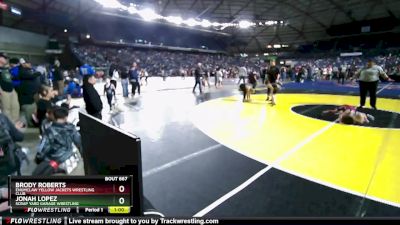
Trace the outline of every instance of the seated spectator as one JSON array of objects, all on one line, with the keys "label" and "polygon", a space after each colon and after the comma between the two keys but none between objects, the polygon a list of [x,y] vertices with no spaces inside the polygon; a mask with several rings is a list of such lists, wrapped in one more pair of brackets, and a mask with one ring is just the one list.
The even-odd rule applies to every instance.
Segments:
[{"label": "seated spectator", "polygon": [[[36,118],[36,125],[40,128],[42,125],[43,120],[46,119],[46,114],[49,109],[53,106],[53,97],[54,99],[56,92],[51,89],[53,88],[48,86],[42,85],[40,89],[39,94],[40,97],[37,103]],[[42,133],[42,130],[40,130],[40,133]]]},{"label": "seated spectator", "polygon": [[82,149],[81,144],[80,135],[75,126],[67,122],[68,114],[68,109],[64,107],[55,106],[51,109],[54,119],[51,124],[44,130],[43,135],[36,158],[38,166],[33,173],[33,175],[49,175],[55,173],[71,173],[77,166],[79,159],[78,153],[77,151]]}]

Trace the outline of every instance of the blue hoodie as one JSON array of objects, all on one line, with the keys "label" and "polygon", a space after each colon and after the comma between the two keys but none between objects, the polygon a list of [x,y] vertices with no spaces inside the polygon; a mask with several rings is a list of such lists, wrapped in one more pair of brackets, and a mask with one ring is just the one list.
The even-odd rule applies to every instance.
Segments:
[{"label": "blue hoodie", "polygon": [[19,66],[15,66],[13,67],[12,67],[9,71],[12,77],[12,81],[14,88],[19,87],[21,83],[20,79],[19,78]]}]

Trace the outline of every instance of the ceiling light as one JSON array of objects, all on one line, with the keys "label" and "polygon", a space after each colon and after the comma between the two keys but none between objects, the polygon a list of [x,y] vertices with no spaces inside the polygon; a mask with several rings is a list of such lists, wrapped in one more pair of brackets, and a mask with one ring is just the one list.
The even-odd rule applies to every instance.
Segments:
[{"label": "ceiling light", "polygon": [[184,22],[189,26],[193,27],[194,26],[199,25],[199,22],[192,18],[189,19]]},{"label": "ceiling light", "polygon": [[206,28],[211,26],[212,25],[210,21],[205,19],[201,22],[201,26]]},{"label": "ceiling light", "polygon": [[89,35],[88,33],[86,36],[87,39],[90,39],[91,37],[90,33]]},{"label": "ceiling light", "polygon": [[281,48],[281,45],[279,44],[274,44],[273,47],[276,48]]},{"label": "ceiling light", "polygon": [[131,6],[127,9],[130,14],[134,14],[138,12],[139,11],[135,8],[137,7]]},{"label": "ceiling light", "polygon": [[64,33],[67,33],[69,31],[66,29],[64,29]]},{"label": "ceiling light", "polygon": [[177,24],[178,25],[182,24],[183,20],[181,17],[171,16],[167,17],[165,17],[165,21],[166,20],[171,23]]},{"label": "ceiling light", "polygon": [[247,28],[248,28],[253,25],[251,22],[244,20],[242,21],[240,21],[238,25],[239,25],[239,27],[244,29]]},{"label": "ceiling light", "polygon": [[119,1],[115,0],[93,0],[95,1],[103,6],[103,7],[108,8],[112,8],[116,9],[118,8],[122,9],[126,9],[126,6],[122,5]]},{"label": "ceiling light", "polygon": [[160,18],[160,16],[154,12],[154,10],[148,8],[146,9],[145,9],[138,11],[138,14],[146,21],[150,21]]},{"label": "ceiling light", "polygon": [[13,13],[13,14],[21,16],[22,15],[22,11],[19,9],[15,7],[11,6],[11,13]]},{"label": "ceiling light", "polygon": [[269,25],[268,26],[275,24],[274,23],[273,21],[267,21],[266,20],[265,25]]}]

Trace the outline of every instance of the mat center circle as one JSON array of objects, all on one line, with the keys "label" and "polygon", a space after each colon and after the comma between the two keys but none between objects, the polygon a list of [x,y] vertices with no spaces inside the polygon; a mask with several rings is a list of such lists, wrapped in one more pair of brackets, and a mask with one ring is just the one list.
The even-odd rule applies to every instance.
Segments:
[{"label": "mat center circle", "polygon": [[[361,108],[356,110],[358,111],[372,116],[374,119],[367,123],[360,125],[356,125],[359,126],[369,127],[384,128],[400,128],[400,114],[395,112],[388,111],[382,110],[377,110],[366,108]],[[332,122],[338,119],[338,115],[334,113],[322,113],[327,110],[331,110],[339,107],[339,105],[323,104],[306,104],[304,105],[299,105],[292,107],[292,111],[301,115],[312,118]]]}]

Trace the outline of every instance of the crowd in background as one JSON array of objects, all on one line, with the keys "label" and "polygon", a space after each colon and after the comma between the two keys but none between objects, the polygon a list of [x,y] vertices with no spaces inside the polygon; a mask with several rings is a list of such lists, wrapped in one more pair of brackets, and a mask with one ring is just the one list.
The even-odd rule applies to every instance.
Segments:
[{"label": "crowd in background", "polygon": [[94,46],[80,46],[73,49],[74,54],[83,62],[96,67],[102,67],[107,68],[113,64],[117,64],[128,70],[132,62],[136,62],[141,68],[145,68],[150,76],[168,76],[181,75],[180,73],[181,69],[186,71],[194,68],[200,61],[204,67],[208,69],[219,67],[229,70],[241,64],[245,64],[249,67],[256,69],[258,66],[259,62],[252,62],[244,58],[229,56],[218,54],[197,53],[177,52],[150,50],[139,50],[131,48],[120,48],[122,49]]},{"label": "crowd in background", "polygon": [[[183,74],[189,76],[193,76],[194,70],[198,62],[201,62],[204,68],[209,71],[213,71],[218,67],[222,69],[224,77],[237,77],[238,71],[238,67],[245,66],[250,73],[257,73],[260,77],[263,68],[268,67],[267,59],[260,57],[252,57],[254,58],[235,56],[230,56],[218,54],[192,53],[175,52],[152,50],[141,50],[130,48],[119,48],[92,46],[78,46],[72,49],[74,53],[81,61],[96,67],[108,68],[112,65],[118,65],[121,70],[129,70],[131,63],[135,62],[151,76],[178,76]],[[283,70],[283,79],[298,81],[304,79],[313,80],[319,80],[323,79],[327,80],[336,79],[343,75],[347,79],[351,79],[358,70],[365,66],[369,58],[360,56],[358,57],[332,57],[308,59],[280,59],[277,63]],[[377,56],[372,59],[383,68],[388,75],[400,76],[400,56],[390,54],[385,56]]]}]

